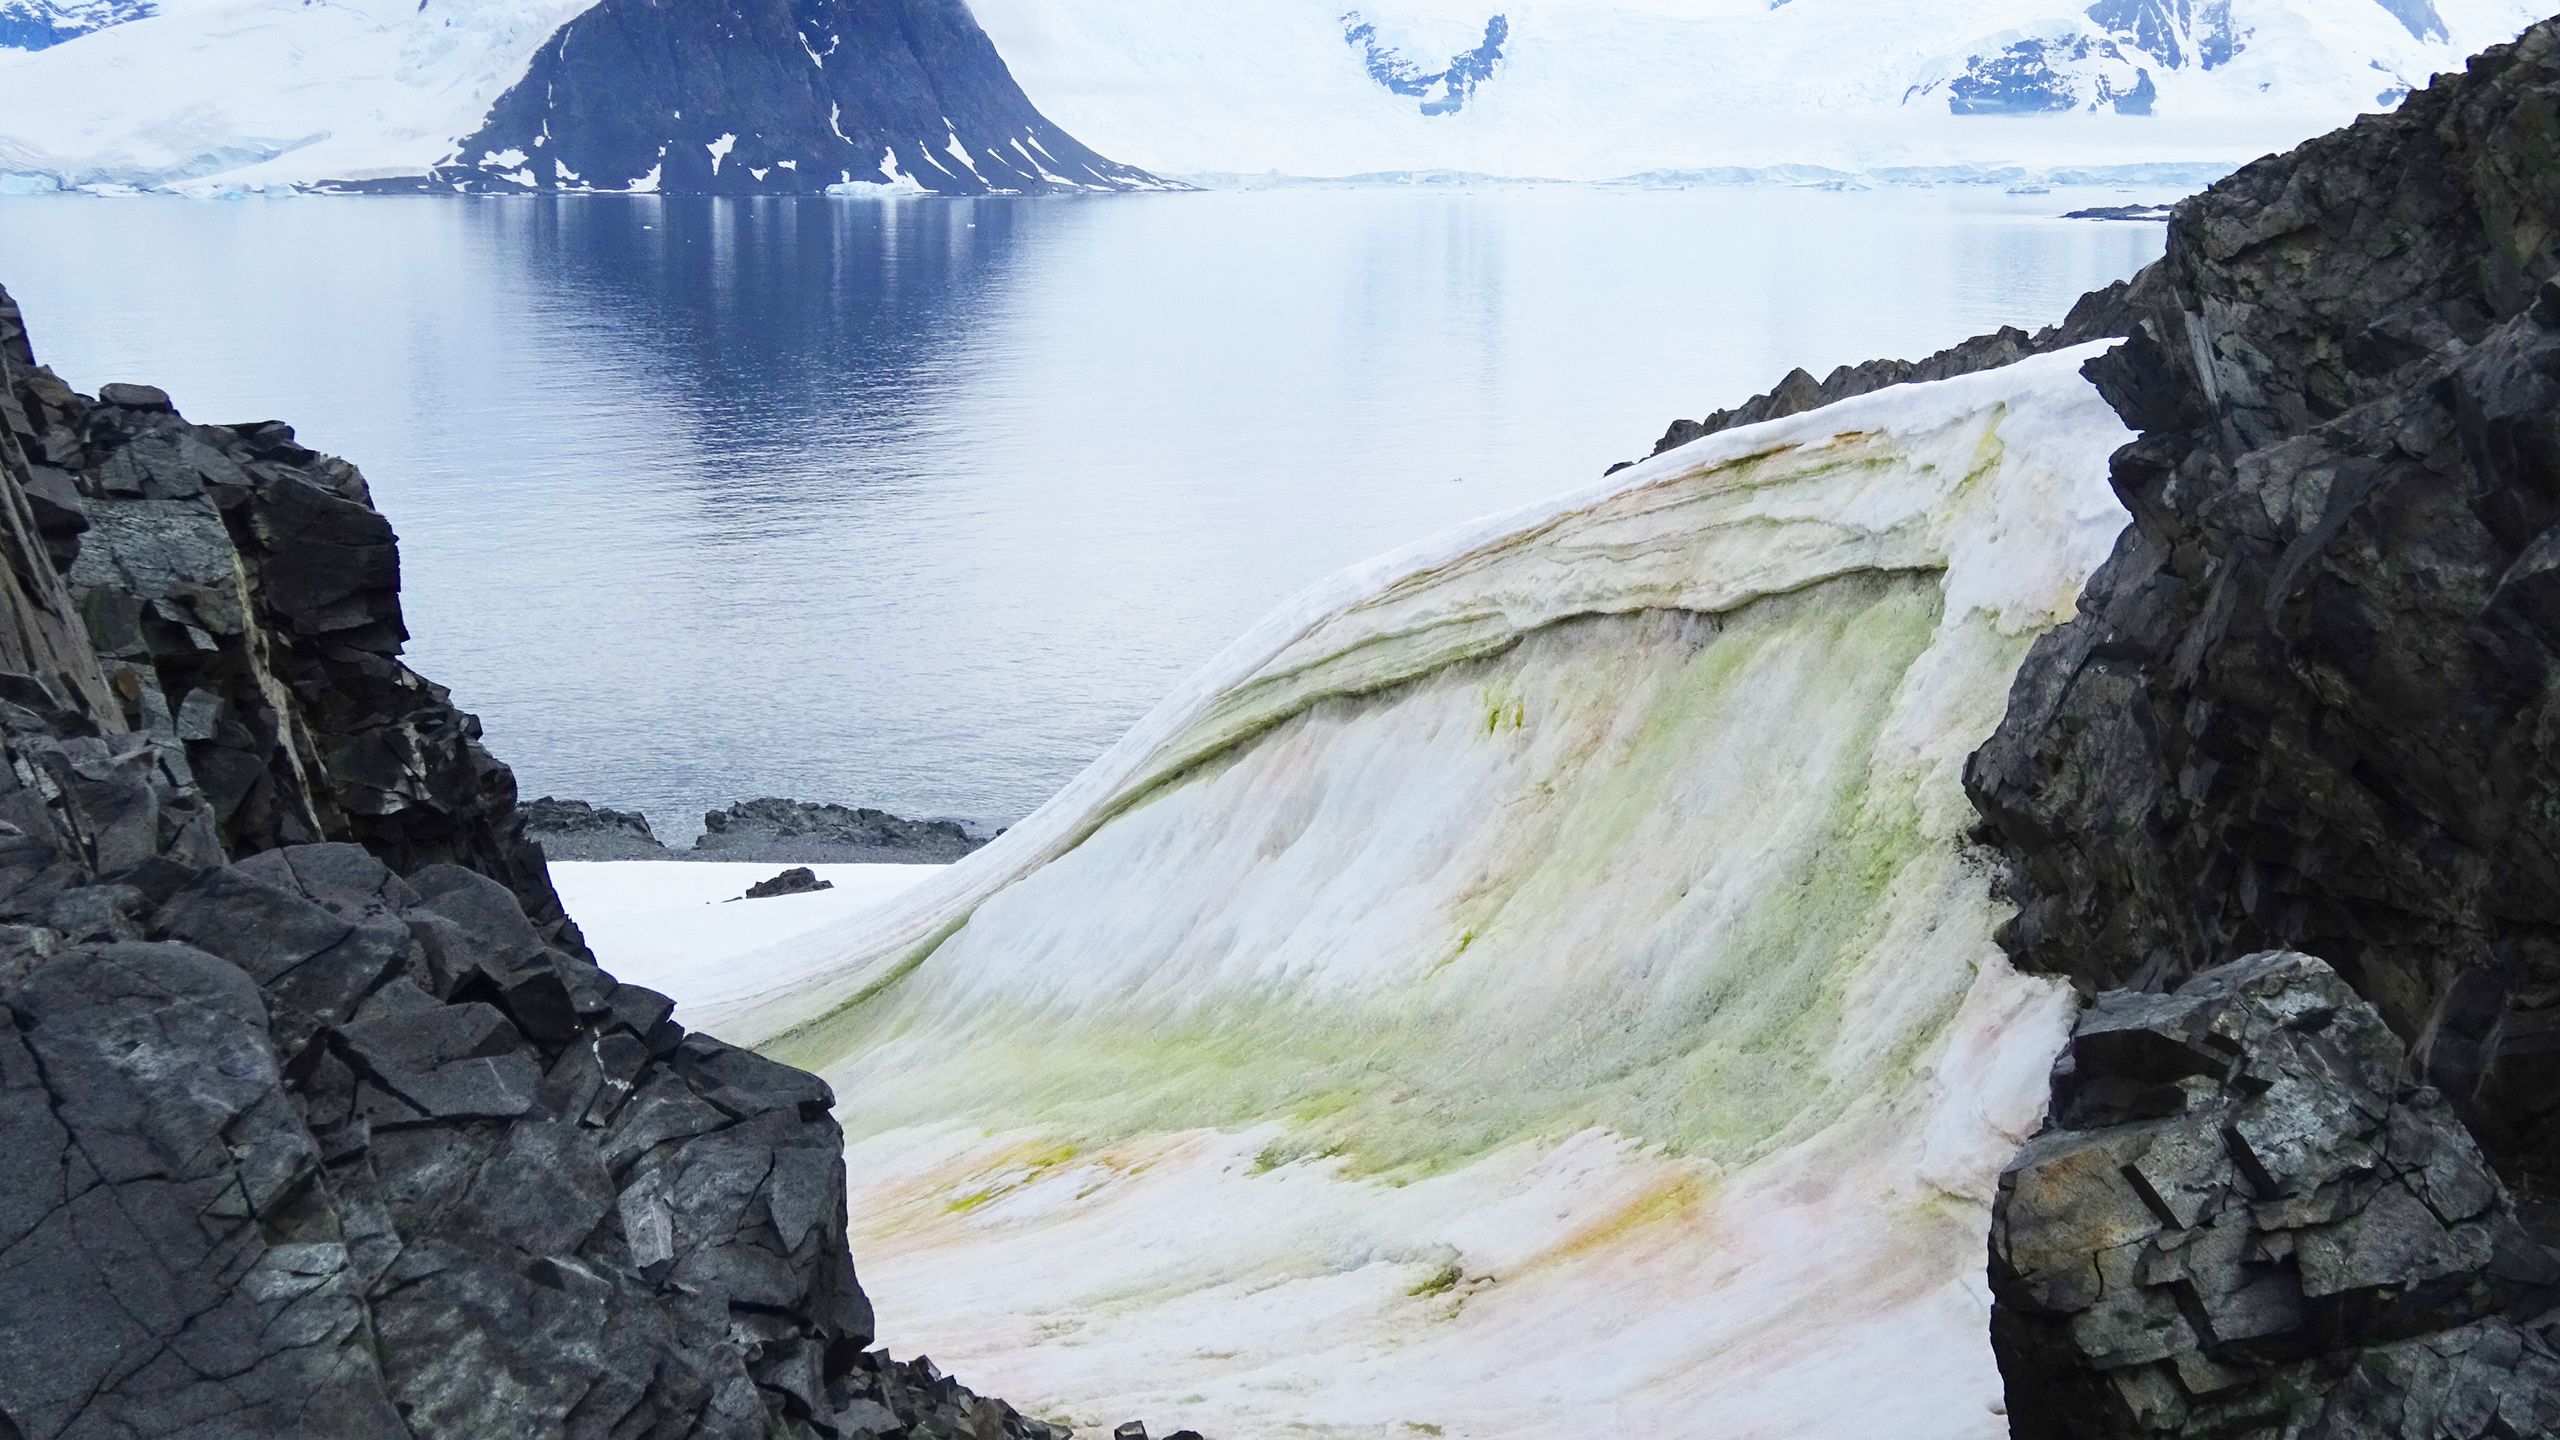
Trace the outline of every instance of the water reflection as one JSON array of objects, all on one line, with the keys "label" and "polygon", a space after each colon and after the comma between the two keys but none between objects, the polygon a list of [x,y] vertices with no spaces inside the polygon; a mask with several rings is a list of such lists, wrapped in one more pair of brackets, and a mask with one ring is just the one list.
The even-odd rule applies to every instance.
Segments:
[{"label": "water reflection", "polygon": [[680,833],[704,807],[767,791],[1010,820],[1035,804],[1196,662],[1283,595],[1332,569],[1445,524],[1569,486],[1640,450],[1668,419],[1739,399],[1789,368],[1919,352],[2003,321],[2043,319],[2158,253],[2158,230],[2052,220],[2085,197],[1950,192],[1610,194],[1576,190],[1465,195],[1326,192],[887,204],[819,200],[415,199],[215,204],[50,199],[0,203],[0,274],[24,302],[44,354],[78,385],[149,378],[204,420],[275,414],[363,465],[404,536],[414,659],[476,709],[529,786],[645,808]]}]

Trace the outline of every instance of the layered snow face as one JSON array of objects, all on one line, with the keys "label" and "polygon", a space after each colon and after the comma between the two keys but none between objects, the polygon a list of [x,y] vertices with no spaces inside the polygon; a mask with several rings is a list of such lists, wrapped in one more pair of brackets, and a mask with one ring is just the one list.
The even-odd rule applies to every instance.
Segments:
[{"label": "layered snow face", "polygon": [[95,184],[276,184],[422,174],[473,129],[555,30],[592,0],[335,0],[320,6],[297,0],[161,0],[157,13],[33,53],[0,53],[0,173],[47,177],[65,188]]},{"label": "layered snow face", "polygon": [[1327,176],[1430,170],[1596,180],[1654,171],[1809,164],[1852,169],[1985,164],[2080,166],[2175,161],[2239,163],[2394,102],[2404,90],[2542,17],[2530,0],[1963,0],[1924,5],[1869,0],[1369,0],[1349,12],[1336,0],[974,0],[979,18],[1050,116],[1106,152],[1159,173]]},{"label": "layered snow face", "polygon": [[2082,351],[1709,438],[1579,492],[1388,556],[1316,588],[1238,641],[1042,811],[975,856],[862,916],[745,957],[709,953],[664,977],[689,1021],[819,1071],[835,1086],[848,1135],[856,1250],[887,1335],[1034,1409],[1095,1425],[1139,1415],[1227,1435],[2001,1436],[1980,1269],[1992,1180],[2037,1115],[2070,1000],[2006,968],[1959,778],[2033,637],[2063,619],[2122,524],[2104,469],[2125,432],[2076,373]]}]

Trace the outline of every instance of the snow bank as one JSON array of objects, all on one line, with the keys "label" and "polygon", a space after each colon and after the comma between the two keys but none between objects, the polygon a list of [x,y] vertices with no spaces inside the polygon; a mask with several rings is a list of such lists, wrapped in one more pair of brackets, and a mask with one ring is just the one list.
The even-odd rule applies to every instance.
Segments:
[{"label": "snow bank", "polygon": [[553,862],[549,868],[556,891],[599,959],[619,980],[663,990],[669,983],[684,983],[707,962],[728,960],[758,948],[805,935],[864,912],[932,877],[944,867],[936,865],[850,864],[808,866],[833,890],[746,902],[738,898],[749,887],[789,867],[771,862],[622,861],[618,862]]},{"label": "snow bank", "polygon": [[856,1251],[888,1336],[1027,1406],[1096,1426],[1139,1415],[1223,1435],[1990,1437],[2003,1434],[1979,1277],[1991,1180],[2037,1112],[2069,999],[2006,968],[1958,774],[1995,722],[2025,646],[2064,616],[2123,521],[2103,476],[2124,431],[2076,373],[2085,350],[1710,438],[1573,494],[1442,536],[1320,584],[1236,643],[1042,811],[979,853],[860,916],[750,955],[663,974],[691,1022],[820,1071],[843,1099]]}]

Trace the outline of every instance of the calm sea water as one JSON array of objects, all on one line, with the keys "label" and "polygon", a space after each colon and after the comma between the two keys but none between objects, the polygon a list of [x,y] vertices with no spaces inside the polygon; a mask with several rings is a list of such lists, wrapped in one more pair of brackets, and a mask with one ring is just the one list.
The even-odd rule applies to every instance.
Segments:
[{"label": "calm sea water", "polygon": [[196,420],[289,419],[308,443],[357,460],[402,535],[413,662],[476,711],[527,789],[646,809],[667,833],[690,835],[703,809],[765,792],[1007,822],[1032,809],[1177,680],[1273,603],[1333,569],[1450,523],[1579,484],[1646,449],[1665,425],[1759,391],[1788,369],[1923,352],[2004,322],[2040,323],[2159,253],[2160,229],[2052,218],[2115,195],[2010,196],[1986,190],[1404,193],[1348,190],[971,202],[353,199],[220,203],[50,198],[0,202],[0,278],[24,304],[42,357],[84,390],[115,379],[162,384]]}]

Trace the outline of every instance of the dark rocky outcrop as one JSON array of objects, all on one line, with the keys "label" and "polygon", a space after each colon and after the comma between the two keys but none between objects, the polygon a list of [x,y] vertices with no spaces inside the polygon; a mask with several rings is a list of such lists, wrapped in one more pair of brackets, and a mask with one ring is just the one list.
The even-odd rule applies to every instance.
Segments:
[{"label": "dark rocky outcrop", "polygon": [[936,194],[962,195],[1168,188],[1146,173],[1104,158],[1049,121],[1033,106],[962,0],[604,0],[564,25],[428,183],[431,188],[504,192],[633,190],[674,194],[813,194],[839,183],[884,185],[899,175]]},{"label": "dark rocky outcrop", "polygon": [[2115,457],[2112,480],[2134,520],[2070,624],[2039,642],[2020,674],[2003,725],[1968,768],[1968,785],[2008,863],[2019,914],[2005,938],[2023,968],[2069,976],[2087,988],[2160,989],[2245,953],[2290,948],[2322,955],[2381,1012],[2529,1208],[2560,1200],[2560,286],[2560,22],[2548,22],[2411,98],[2404,107],[2255,165],[2180,206],[2129,343],[2091,365],[2089,374],[2141,438]]},{"label": "dark rocky outcrop", "polygon": [[1992,1332],[2018,1440],[2131,1440],[2282,1435],[2290,1440],[2509,1440],[2560,1433],[2560,1260],[2530,1238],[2511,1199],[2438,1092],[2404,1078],[2405,1051],[2378,1015],[2318,959],[2272,952],[2204,972],[2170,994],[2110,993],[2085,1012],[2054,1074],[2052,1119],[2001,1177],[1991,1238]]},{"label": "dark rocky outcrop", "polygon": [[113,702],[63,690],[101,725],[149,736],[176,786],[201,792],[228,855],[336,839],[362,844],[402,870],[455,862],[505,882],[548,937],[575,949],[579,943],[517,818],[512,775],[479,744],[479,722],[397,659],[405,639],[396,540],[353,466],[299,446],[287,425],[190,426],[156,388],[110,384],[94,402],[33,365],[12,308],[1,421],[23,461],[22,499],[65,581]]},{"label": "dark rocky outcrop", "polygon": [[695,860],[798,864],[871,863],[948,864],[984,846],[991,837],[954,820],[913,820],[874,809],[769,798],[747,801],[704,815],[704,830],[690,850],[676,850],[658,840],[645,815],[546,797],[524,806],[526,832],[553,859],[579,861],[624,860]]},{"label": "dark rocky outcrop", "polygon": [[655,835],[644,814],[601,807],[586,802],[545,796],[523,804],[525,831],[553,861],[655,860],[677,858]]},{"label": "dark rocky outcrop", "polygon": [[191,427],[153,390],[112,386],[92,402],[35,367],[14,309],[0,297],[0,997],[0,1435],[45,1440],[139,1437],[1053,1437],[1058,1432],[881,1352],[845,1245],[843,1144],[823,1082],[674,1025],[667,999],[601,972],[558,911],[539,850],[522,842],[512,781],[441,691],[400,665],[394,542],[353,468],[302,449],[282,426]]},{"label": "dark rocky outcrop", "polygon": [[753,900],[811,893],[834,889],[832,882],[820,880],[810,868],[795,867],[786,870],[768,880],[751,885],[740,899]]},{"label": "dark rocky outcrop", "polygon": [[[1820,381],[1800,368],[1789,373],[1770,391],[1698,421],[1675,420],[1649,453],[1659,455],[1717,432],[1803,413],[1900,384],[1940,380],[2002,367],[2035,356],[2127,334],[2142,311],[2152,271],[2082,297],[2062,322],[2031,333],[2012,326],[1968,340],[1916,361],[1876,360],[1838,367]],[[1612,466],[1611,474],[1635,462]]]},{"label": "dark rocky outcrop", "polygon": [[704,815],[705,833],[696,841],[695,858],[790,863],[948,863],[982,848],[987,841],[953,820],[911,820],[873,809],[762,798]]},{"label": "dark rocky outcrop", "polygon": [[2091,207],[2064,213],[2064,219],[2141,222],[2166,222],[2174,212],[2174,206],[2159,204],[2135,204],[2135,205]]}]

